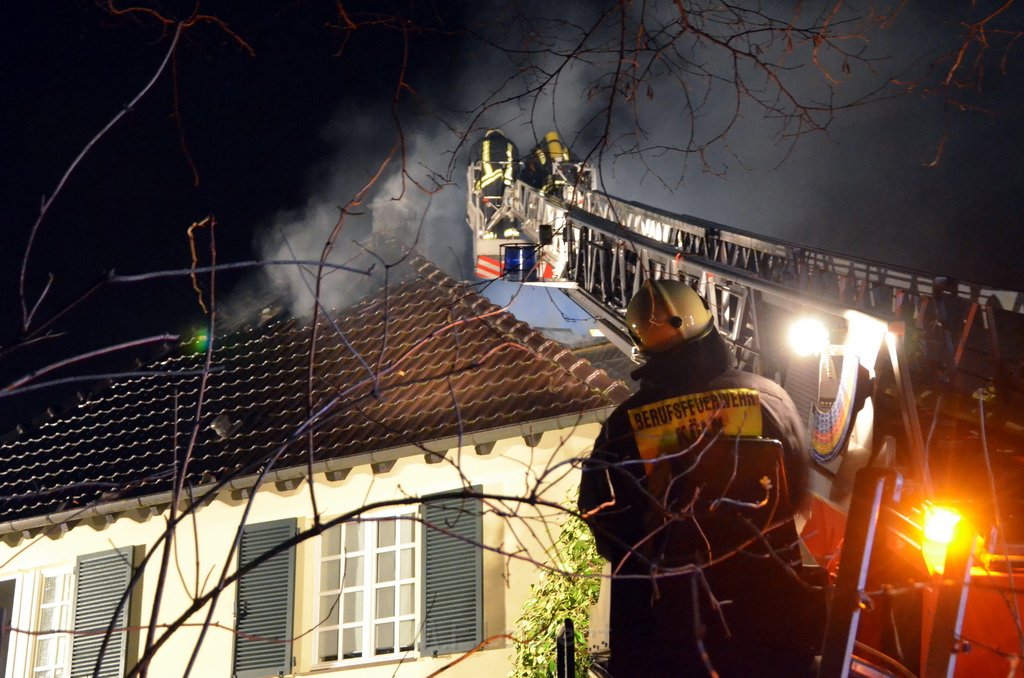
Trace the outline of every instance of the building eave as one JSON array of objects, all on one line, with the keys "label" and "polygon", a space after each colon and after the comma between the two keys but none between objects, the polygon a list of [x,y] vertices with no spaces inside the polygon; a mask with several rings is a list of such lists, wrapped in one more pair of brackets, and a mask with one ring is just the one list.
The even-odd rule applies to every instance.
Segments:
[{"label": "building eave", "polygon": [[[375,470],[386,469],[399,460],[423,454],[426,464],[438,461],[450,450],[462,447],[476,447],[479,454],[487,454],[480,451],[501,440],[523,437],[526,445],[535,446],[540,434],[550,431],[575,428],[584,425],[603,422],[613,410],[614,405],[569,415],[563,415],[480,431],[471,431],[460,437],[454,436],[347,456],[336,457],[313,463],[312,470],[314,474],[343,473],[360,466],[371,465]],[[118,516],[132,512],[153,510],[169,505],[174,494],[170,490],[143,496],[98,503],[94,505],[0,523],[0,537],[8,538],[13,534],[26,533],[50,527],[68,529],[70,525],[97,518]],[[306,478],[308,466],[292,466],[285,468],[272,470],[262,476],[255,474],[233,479],[222,486],[216,496],[221,496],[224,492],[247,493],[260,481],[264,487],[269,484],[284,484]],[[200,498],[197,503],[209,502],[217,497],[207,495],[218,486],[215,482],[192,487],[191,496]]]}]

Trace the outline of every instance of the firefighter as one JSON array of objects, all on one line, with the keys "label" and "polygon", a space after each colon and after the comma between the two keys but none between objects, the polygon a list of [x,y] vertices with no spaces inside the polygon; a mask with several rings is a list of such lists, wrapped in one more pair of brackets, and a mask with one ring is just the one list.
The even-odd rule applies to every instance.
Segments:
[{"label": "firefighter", "polygon": [[[499,129],[489,129],[479,144],[479,158],[481,165],[481,172],[475,187],[481,199],[481,207],[488,224],[501,207],[506,188],[513,186],[518,174],[518,151],[514,143],[507,138]],[[516,237],[519,232],[507,218],[490,225],[490,237]]]},{"label": "firefighter", "polygon": [[[680,280],[646,281],[627,307],[627,323],[634,342],[647,361],[632,375],[641,383],[638,391],[609,416],[583,469],[578,508],[592,531],[599,553],[612,564],[610,643],[610,672],[613,677],[706,676],[712,669],[722,676],[808,676],[825,622],[824,593],[793,576],[800,571],[798,537],[791,512],[782,507],[767,531],[750,536],[751,523],[697,523],[675,507],[672,515],[666,513],[664,486],[656,487],[650,459],[676,459],[699,445],[698,436],[753,436],[781,440],[784,452],[786,507],[798,508],[805,498],[808,474],[808,444],[803,422],[790,398],[779,385],[758,375],[733,369],[734,360],[703,298]],[[711,544],[735,543],[731,557],[706,559]],[[689,530],[672,529],[675,521],[689,521]],[[736,532],[713,535],[714,529]]]},{"label": "firefighter", "polygon": [[569,150],[557,132],[552,131],[546,134],[542,140],[538,143],[524,161],[521,179],[526,183],[548,194],[560,194],[565,184],[564,172],[559,171],[559,164],[572,162]]}]

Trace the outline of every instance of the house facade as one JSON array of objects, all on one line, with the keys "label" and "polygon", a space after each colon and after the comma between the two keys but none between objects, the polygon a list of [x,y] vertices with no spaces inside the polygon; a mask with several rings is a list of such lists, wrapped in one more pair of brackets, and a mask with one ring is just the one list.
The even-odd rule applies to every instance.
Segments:
[{"label": "house facade", "polygon": [[208,355],[174,349],[138,375],[97,389],[35,429],[0,442],[0,604],[4,617],[0,662],[6,676],[133,675],[144,669],[151,676],[395,675],[502,676],[511,669],[515,620],[565,514],[559,506],[578,482],[578,461],[589,449],[605,415],[629,393],[626,387],[568,349],[533,330],[416,255],[382,244],[373,255],[387,263],[358,282],[377,291],[341,312],[323,310],[317,323],[282,319],[235,329],[214,341]]}]

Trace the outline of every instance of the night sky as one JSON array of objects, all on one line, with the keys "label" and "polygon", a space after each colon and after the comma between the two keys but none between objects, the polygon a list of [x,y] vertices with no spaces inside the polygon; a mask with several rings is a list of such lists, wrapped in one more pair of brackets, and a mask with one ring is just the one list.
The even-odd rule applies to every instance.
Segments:
[{"label": "night sky", "polygon": [[[261,234],[271,231],[277,215],[304,208],[314,193],[325,200],[332,224],[338,210],[386,156],[396,134],[387,117],[401,63],[402,35],[391,26],[354,32],[346,43],[332,2],[204,4],[203,11],[220,17],[232,33],[212,23],[200,23],[182,36],[175,60],[150,91],[83,159],[41,225],[28,267],[27,290],[34,300],[51,272],[56,278],[37,316],[42,321],[79,296],[110,271],[126,274],[190,267],[191,261],[187,228],[207,216],[215,216],[217,258],[220,263],[257,259]],[[173,30],[144,15],[114,17],[91,1],[45,1],[12,5],[2,40],[3,122],[6,164],[3,208],[4,264],[0,273],[0,346],[9,347],[18,340],[20,319],[18,279],[25,243],[42,201],[87,142],[137,95],[164,59]],[[5,382],[78,351],[162,333],[188,335],[206,322],[188,278],[105,287],[53,327],[59,337],[0,357],[0,380]],[[42,394],[23,409],[20,398],[0,402],[0,423],[16,420],[48,397]],[[232,288],[256,275],[253,271],[217,278],[220,303],[232,303]],[[78,370],[90,374],[132,366],[126,357],[91,362]],[[325,198],[324,180],[341,161],[348,181]],[[201,264],[210,263],[209,229],[197,232]],[[340,112],[345,105],[378,122],[377,130]],[[353,217],[349,237],[365,237],[368,227]],[[167,14],[189,9],[191,3],[162,3]],[[406,73],[413,80],[437,65]],[[358,136],[343,148],[336,139],[349,135]],[[251,54],[231,33],[253,48]]]},{"label": "night sky", "polygon": [[[431,199],[389,168],[368,200],[345,223],[336,260],[343,260],[350,242],[388,224],[410,234],[423,222],[420,244],[429,256],[458,277],[471,277],[470,246],[464,213],[466,147],[459,140],[498,125],[524,150],[555,125],[580,156],[595,149],[592,72],[567,69],[554,96],[497,105],[475,118],[466,114],[490,95],[496,103],[525,86],[521,54],[497,52],[494,43],[545,49],[589,26],[604,2],[579,2],[558,9],[560,26],[509,21],[508,2],[341,2],[359,28],[348,31],[334,1],[295,0],[291,2],[202,2],[199,10],[224,22],[203,21],[184,32],[172,63],[147,95],[85,156],[43,222],[28,266],[27,289],[33,300],[52,273],[55,281],[37,316],[44,321],[113,269],[123,275],[190,266],[187,227],[208,216],[215,217],[218,262],[287,255],[286,241],[299,255],[315,258],[339,211],[379,166],[398,137],[393,104],[397,92],[409,172],[426,187],[453,182]],[[632,157],[607,152],[600,161],[609,192],[734,226],[864,257],[1009,287],[1024,287],[1019,267],[1024,119],[1019,90],[1024,54],[1010,49],[1003,74],[993,54],[981,89],[956,92],[958,105],[938,94],[920,91],[842,112],[825,133],[806,138],[791,149],[762,111],[747,108],[727,143],[706,154],[706,167],[692,157],[658,154],[647,158],[660,177],[645,173]],[[84,0],[39,0],[7,4],[0,42],[4,172],[0,290],[0,377],[3,383],[78,351],[164,332],[187,335],[206,321],[187,278],[105,287],[54,325],[57,338],[11,352],[19,337],[18,277],[28,234],[41,203],[91,138],[135,97],[163,61],[174,29],[146,13],[113,16],[105,4]],[[852,70],[846,91],[902,75],[934,83],[961,33],[965,2],[935,2],[872,38],[872,48],[891,59]],[[220,276],[217,292],[225,313],[248,314],[269,294],[268,277],[251,272]],[[643,120],[645,139],[654,145],[673,124],[674,99],[664,81],[653,75]],[[0,428],[5,429],[42,404],[67,397],[58,391],[0,400]],[[170,17],[187,17],[195,2],[146,2]],[[125,356],[75,367],[88,374],[124,368]],[[713,95],[699,120],[711,130],[724,111]],[[1013,7],[998,26],[1022,25],[1020,7]],[[208,230],[199,233],[200,259],[210,261]],[[532,1],[514,5],[529,14],[551,9]],[[943,160],[933,168],[927,164],[944,138]],[[552,41],[518,39],[534,28]],[[409,21],[401,25],[390,18],[397,10]],[[406,88],[396,88],[404,62]]]}]

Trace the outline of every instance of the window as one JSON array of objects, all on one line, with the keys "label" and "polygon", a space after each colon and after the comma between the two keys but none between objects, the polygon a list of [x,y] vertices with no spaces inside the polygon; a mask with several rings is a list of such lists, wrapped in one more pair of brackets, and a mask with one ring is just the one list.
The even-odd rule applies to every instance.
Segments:
[{"label": "window", "polygon": [[[136,659],[135,630],[140,623],[134,587],[129,589],[138,548],[130,546],[97,553],[81,555],[74,559],[74,564],[56,565],[0,583],[0,608],[5,634],[0,640],[0,651],[6,652],[6,659],[0,662],[0,676],[17,676],[21,678],[67,678],[71,676],[98,676],[104,678],[123,675]],[[32,632],[16,632],[6,636],[11,627]]]},{"label": "window", "polygon": [[396,657],[415,649],[423,656],[468,651],[482,640],[482,505],[479,499],[456,492],[426,496],[418,511],[340,524],[322,533],[319,546],[314,643],[316,663],[369,660],[376,658]]},{"label": "window", "polygon": [[317,660],[321,662],[388,656],[413,650],[416,641],[418,596],[417,572],[418,528],[413,513],[388,518],[346,523],[332,527],[322,535],[318,594]]},{"label": "window", "polygon": [[38,622],[36,628],[40,635],[36,636],[33,660],[32,678],[63,678],[68,675],[70,636],[66,631],[70,628],[71,604],[73,593],[71,570],[62,572],[43,574],[41,583],[38,614]]}]

